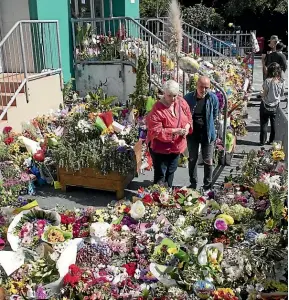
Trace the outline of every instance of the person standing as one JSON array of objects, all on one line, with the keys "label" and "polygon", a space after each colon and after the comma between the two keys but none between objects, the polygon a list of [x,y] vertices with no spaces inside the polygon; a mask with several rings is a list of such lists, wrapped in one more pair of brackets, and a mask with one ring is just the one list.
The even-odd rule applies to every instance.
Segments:
[{"label": "person standing", "polygon": [[164,94],[163,98],[159,101],[155,103],[150,113],[147,115],[146,120],[148,132],[147,141],[153,163],[154,171],[154,184],[165,184],[172,188],[173,183],[174,174],[177,169],[180,154],[184,152],[187,147],[186,135],[192,132],[192,118],[190,108],[185,100],[179,96],[179,84],[173,80],[169,80],[163,85]]},{"label": "person standing", "polygon": [[284,80],[282,77],[282,71],[280,65],[276,63],[271,63],[268,67],[267,77],[263,84],[263,90],[262,101],[260,107],[260,145],[262,146],[266,143],[267,137],[267,128],[269,120],[271,125],[271,131],[270,135],[269,140],[266,144],[273,144],[275,137],[275,121],[278,105],[279,107],[280,99],[284,94],[285,86]]},{"label": "person standing", "polygon": [[277,35],[272,35],[270,38],[269,43],[264,48],[262,54],[262,58],[263,76],[263,82],[266,78],[267,68],[268,64],[265,62],[267,62],[267,58],[270,53],[276,50],[276,44],[280,41]]},{"label": "person standing", "polygon": [[[285,73],[287,69],[287,61],[286,57],[282,52],[285,47],[286,49],[286,46],[281,42],[277,42],[275,49],[276,50],[272,52],[267,55],[266,62],[266,67],[267,67],[274,62],[279,64],[283,73]],[[284,78],[284,74],[281,75],[283,75],[282,77]]]},{"label": "person standing", "polygon": [[210,91],[210,79],[205,76],[201,76],[198,80],[196,90],[187,94],[184,98],[187,102],[190,108],[192,115],[194,132],[187,136],[187,140],[189,153],[189,164],[190,188],[196,189],[198,181],[197,176],[197,166],[199,151],[199,147],[201,144],[201,149],[204,165],[204,190],[209,190],[212,186],[213,164],[214,143],[216,138],[215,125],[215,120],[217,119],[219,108],[219,102],[217,96]]}]

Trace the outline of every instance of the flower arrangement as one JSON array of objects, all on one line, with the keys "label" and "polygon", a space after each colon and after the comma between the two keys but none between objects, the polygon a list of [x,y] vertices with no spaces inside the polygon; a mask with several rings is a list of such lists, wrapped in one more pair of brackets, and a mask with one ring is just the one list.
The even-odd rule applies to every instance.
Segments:
[{"label": "flower arrangement", "polygon": [[[17,215],[17,216],[10,225],[8,231],[9,236],[8,239],[11,244],[12,248],[17,249],[19,246],[27,248],[32,248],[39,243],[45,230],[47,226],[52,225],[59,225],[60,219],[59,215],[55,212],[51,212],[38,209],[31,209],[33,210],[23,212]],[[15,240],[14,235],[18,238]]]}]

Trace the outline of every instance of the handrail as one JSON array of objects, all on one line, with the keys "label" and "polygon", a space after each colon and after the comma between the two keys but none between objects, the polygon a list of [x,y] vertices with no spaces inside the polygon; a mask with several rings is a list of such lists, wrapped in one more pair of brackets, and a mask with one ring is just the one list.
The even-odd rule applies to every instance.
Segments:
[{"label": "handrail", "polygon": [[[0,121],[4,118],[9,108],[13,103],[18,95],[24,88],[26,96],[26,101],[29,102],[28,83],[31,80],[49,75],[60,74],[60,86],[62,86],[62,69],[60,51],[59,28],[59,24],[58,20],[21,20],[16,22],[0,42],[0,62],[3,63],[3,70],[0,74],[2,86],[0,93]],[[57,44],[57,49],[54,48]]]},{"label": "handrail", "polygon": [[[231,56],[233,46],[229,44],[224,41],[217,38],[213,35],[205,32],[185,22],[182,22],[183,27],[187,27],[199,33],[200,35],[198,36],[205,36],[211,39],[220,44],[225,48],[229,48],[229,56]],[[210,50],[214,50],[214,54],[215,53],[221,56],[225,56],[220,52],[203,43],[197,39],[196,39],[194,35],[187,32],[187,30],[183,30],[183,35],[190,39],[192,39],[196,42]],[[166,25],[166,24],[165,20],[169,19],[167,17],[164,17],[160,18],[144,18],[136,19],[141,21],[144,20],[146,25],[150,22],[160,22],[161,24]]]}]

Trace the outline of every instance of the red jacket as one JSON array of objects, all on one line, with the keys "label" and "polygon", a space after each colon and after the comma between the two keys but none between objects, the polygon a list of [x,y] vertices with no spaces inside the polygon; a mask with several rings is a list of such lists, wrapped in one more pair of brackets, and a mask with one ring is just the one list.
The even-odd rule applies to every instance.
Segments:
[{"label": "red jacket", "polygon": [[[158,101],[153,107],[151,111],[146,118],[148,133],[147,137],[147,141],[154,152],[163,154],[178,153],[183,153],[187,146],[186,137],[181,136],[177,135],[173,135],[172,130],[175,128],[185,128],[188,123],[191,127],[189,133],[192,133],[192,118],[191,114],[190,109],[187,103],[182,97],[178,97],[174,103],[176,116],[173,115],[169,107],[165,106],[162,102]],[[180,119],[179,116],[179,111],[180,113]]]}]

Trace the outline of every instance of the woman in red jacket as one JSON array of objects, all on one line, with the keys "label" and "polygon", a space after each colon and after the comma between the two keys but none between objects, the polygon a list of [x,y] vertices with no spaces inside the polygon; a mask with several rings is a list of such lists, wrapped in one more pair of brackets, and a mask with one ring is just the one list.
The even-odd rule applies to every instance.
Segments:
[{"label": "woman in red jacket", "polygon": [[192,133],[192,118],[190,109],[187,103],[182,97],[178,96],[179,92],[179,84],[173,80],[169,80],[164,85],[164,95],[162,99],[156,103],[149,114],[146,119],[148,132],[148,144],[153,161],[154,171],[154,184],[162,184],[164,183],[171,187],[173,182],[174,174],[178,166],[179,155],[184,152],[187,146],[186,136],[190,133]]}]

